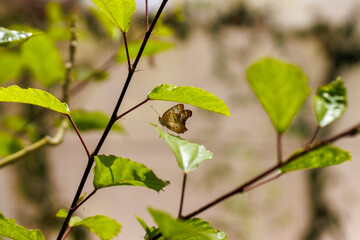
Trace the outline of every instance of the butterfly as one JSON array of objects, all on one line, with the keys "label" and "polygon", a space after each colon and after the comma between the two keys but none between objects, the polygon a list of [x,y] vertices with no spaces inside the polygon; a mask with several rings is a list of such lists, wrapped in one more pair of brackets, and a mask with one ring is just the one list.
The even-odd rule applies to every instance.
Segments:
[{"label": "butterfly", "polygon": [[188,129],[185,127],[185,123],[188,118],[192,116],[192,111],[190,110],[184,110],[184,105],[182,104],[178,104],[173,107],[167,110],[162,116],[161,118],[159,115],[159,123],[164,126],[170,130],[175,132],[179,134],[184,132]]}]

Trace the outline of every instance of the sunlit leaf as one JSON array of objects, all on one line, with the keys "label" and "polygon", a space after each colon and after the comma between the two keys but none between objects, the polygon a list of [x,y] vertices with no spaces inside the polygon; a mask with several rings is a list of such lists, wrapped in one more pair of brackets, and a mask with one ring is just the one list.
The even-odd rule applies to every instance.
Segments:
[{"label": "sunlit leaf", "polygon": [[179,102],[188,104],[205,109],[206,110],[211,111],[229,116],[230,114],[229,110],[226,104],[212,93],[206,91],[202,89],[189,86],[177,86],[166,84],[162,84],[154,88],[148,95],[149,100],[161,100]]},{"label": "sunlit leaf", "polygon": [[317,121],[320,127],[324,127],[342,116],[347,106],[346,89],[344,85],[343,80],[339,77],[336,81],[321,87],[317,90],[316,94],[313,99],[313,106]]},{"label": "sunlit leaf", "polygon": [[0,54],[0,83],[2,83],[9,80],[14,80],[19,78],[21,73],[22,67],[22,63],[21,58],[18,53],[11,52],[5,51],[1,51]]},{"label": "sunlit leaf", "polygon": [[[161,52],[168,50],[174,47],[174,44],[167,42],[161,41],[149,40],[146,45],[144,51],[143,50],[142,56],[150,56],[155,54]],[[138,42],[134,42],[128,43],[128,45],[129,55],[131,60],[135,59],[141,46],[142,42],[143,41],[136,41]],[[123,62],[127,61],[127,57],[126,52],[124,45],[119,49],[119,51],[115,61],[119,62]]]},{"label": "sunlit leaf", "polygon": [[[331,145],[326,145],[324,146],[309,152],[290,162],[281,167],[280,170],[283,173],[302,169],[319,168],[344,163],[342,162],[351,160],[351,155],[347,152],[339,148],[337,148]],[[294,153],[297,154],[298,152]]]},{"label": "sunlit leaf", "polygon": [[[84,131],[101,130],[105,129],[110,119],[107,115],[103,113],[98,111],[92,112],[81,110],[74,110],[71,112],[71,116],[77,127],[79,131]],[[117,123],[115,123],[112,128],[113,131],[123,132],[123,128]]]},{"label": "sunlit leaf", "polygon": [[110,20],[112,22],[117,26],[120,31],[125,33],[128,32],[129,27],[132,16],[136,10],[136,4],[134,0],[92,0],[92,1]]},{"label": "sunlit leaf", "polygon": [[119,223],[115,220],[102,215],[95,215],[97,216],[88,217],[72,225],[73,227],[78,226],[83,226],[87,228],[92,232],[93,232],[102,240],[109,240],[115,237],[120,231],[121,227],[120,223]]},{"label": "sunlit leaf", "polygon": [[69,108],[65,103],[61,103],[58,99],[49,93],[45,91],[37,89],[30,88],[26,89],[23,89],[15,85],[6,88],[0,87],[0,102],[11,102],[31,104],[43,107],[61,113],[65,114],[69,114],[70,112]]},{"label": "sunlit leaf", "polygon": [[247,70],[246,78],[252,89],[264,108],[276,130],[280,133],[284,133],[288,128],[301,107],[310,93],[310,89],[307,83],[307,78],[300,68],[294,65],[281,62],[277,60],[269,58],[266,58],[250,66]]},{"label": "sunlit leaf", "polygon": [[21,48],[22,57],[24,61],[24,63],[29,69],[33,76],[38,80],[45,86],[50,86],[57,82],[63,81],[65,77],[65,67],[62,61],[61,56],[53,41],[44,34],[31,39],[22,45]]},{"label": "sunlit leaf", "polygon": [[218,240],[227,239],[226,235],[222,232],[217,231],[211,227],[209,223],[201,220],[202,219],[197,218],[184,221],[182,220],[177,220],[168,214],[158,210],[150,209],[148,209],[154,220],[157,224],[161,233],[166,239],[177,240],[187,240],[191,239],[198,240]]},{"label": "sunlit leaf", "polygon": [[[120,223],[119,223],[115,220],[102,215],[97,215],[95,216],[88,217],[84,219],[83,219],[77,216],[73,216],[70,221],[68,225],[72,227],[83,226],[89,229],[90,231],[95,233],[100,239],[105,240],[109,240],[116,236],[120,231],[121,227]],[[56,213],[56,217],[62,218],[66,218],[68,213],[67,213],[65,209],[61,209]]]},{"label": "sunlit leaf", "polygon": [[120,31],[118,29],[110,20],[110,19],[105,16],[98,8],[94,7],[91,6],[89,9],[90,11],[100,23],[109,37],[115,40],[115,39],[119,39],[120,35]]},{"label": "sunlit leaf", "polygon": [[[140,224],[146,232],[146,235],[144,236],[144,240],[149,240],[154,239],[154,237],[160,233],[159,229],[154,227],[155,226],[149,227],[148,226],[144,220],[137,216],[136,217],[137,219]],[[163,238],[158,238],[159,240],[163,240]]]},{"label": "sunlit leaf", "polygon": [[33,33],[29,32],[20,31],[5,29],[7,28],[0,27],[0,46],[11,47],[13,46],[17,46],[23,43],[33,36]]},{"label": "sunlit leaf", "polygon": [[168,145],[174,154],[177,160],[179,167],[186,173],[196,170],[198,168],[199,164],[206,160],[212,159],[213,155],[214,154],[209,151],[202,145],[195,144],[188,141],[180,137],[169,134],[164,131],[154,124],[153,126],[155,126],[160,135],[165,141]]},{"label": "sunlit leaf", "polygon": [[123,185],[132,186],[140,186],[155,190],[157,192],[163,189],[169,182],[161,180],[154,174],[152,170],[148,169],[145,165],[135,162],[131,161],[130,159],[113,156],[98,155],[100,156],[95,156],[96,165],[94,169],[94,175],[93,186],[97,189],[113,186],[119,186]]},{"label": "sunlit leaf", "polygon": [[6,237],[10,239],[23,240],[45,240],[45,238],[41,232],[40,230],[29,230],[22,226],[17,224],[14,219],[6,218],[0,211],[0,236]]},{"label": "sunlit leaf", "polygon": [[[77,223],[83,220],[81,217],[76,216],[72,216],[70,219],[69,224],[69,226],[73,226]],[[68,213],[67,212],[66,210],[62,208],[61,210],[60,208],[56,214],[56,217],[61,218],[66,218]]]}]

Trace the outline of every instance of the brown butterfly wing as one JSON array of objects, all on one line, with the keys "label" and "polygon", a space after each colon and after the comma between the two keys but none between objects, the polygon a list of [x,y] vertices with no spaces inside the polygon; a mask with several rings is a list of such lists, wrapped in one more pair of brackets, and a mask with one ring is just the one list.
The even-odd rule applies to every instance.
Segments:
[{"label": "brown butterfly wing", "polygon": [[185,122],[192,114],[193,113],[189,110],[184,110],[184,105],[182,104],[178,104],[166,111],[163,115],[159,120],[160,124],[175,132],[179,134],[183,133],[187,130],[185,126]]}]

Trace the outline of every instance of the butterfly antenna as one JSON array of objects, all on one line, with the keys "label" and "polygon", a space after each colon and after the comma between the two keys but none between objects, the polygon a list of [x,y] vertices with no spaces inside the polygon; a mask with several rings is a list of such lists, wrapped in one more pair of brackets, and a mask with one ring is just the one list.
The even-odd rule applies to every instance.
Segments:
[{"label": "butterfly antenna", "polygon": [[153,106],[150,107],[156,112],[160,119],[160,115]]}]

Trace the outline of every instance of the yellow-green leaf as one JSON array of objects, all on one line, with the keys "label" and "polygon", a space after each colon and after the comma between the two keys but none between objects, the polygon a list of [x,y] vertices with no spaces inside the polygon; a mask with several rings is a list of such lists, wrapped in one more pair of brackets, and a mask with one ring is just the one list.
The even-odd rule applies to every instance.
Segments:
[{"label": "yellow-green leaf", "polygon": [[136,10],[136,4],[134,0],[92,0],[92,1],[110,20],[112,22],[117,26],[120,31],[124,33],[128,32],[129,27],[132,16]]},{"label": "yellow-green leaf", "polygon": [[22,226],[17,224],[14,219],[6,218],[0,211],[0,236],[6,237],[10,239],[23,240],[45,240],[45,238],[41,232],[40,230],[29,230]]},{"label": "yellow-green leaf", "polygon": [[331,123],[342,116],[346,109],[347,105],[346,89],[343,82],[342,78],[338,77],[336,81],[333,82],[321,87],[317,90],[316,94],[313,99],[313,106],[317,121],[320,127],[324,127]]},{"label": "yellow-green leaf", "polygon": [[16,85],[13,85],[6,88],[0,87],[0,102],[10,102],[23,103],[35,105],[43,107],[66,115],[70,113],[70,111],[66,103],[62,103],[55,97],[49,93],[45,91],[37,89],[30,88],[26,89],[21,88]]},{"label": "yellow-green leaf", "polygon": [[146,187],[154,190],[158,192],[164,188],[169,182],[167,181],[163,181],[156,176],[153,171],[149,169],[144,165],[130,160],[130,159],[113,156],[97,155],[95,158],[96,165],[94,169],[94,175],[93,184],[96,189],[114,186],[119,186],[123,185],[130,186],[137,186]]},{"label": "yellow-green leaf", "polygon": [[162,137],[168,145],[174,154],[177,160],[179,166],[186,174],[197,169],[200,163],[204,162],[203,161],[212,159],[213,153],[208,150],[202,145],[196,144],[197,143],[192,143],[180,137],[169,134],[164,131],[157,126],[153,125],[157,130],[160,134],[160,137]]},{"label": "yellow-green leaf", "polygon": [[248,68],[246,76],[247,80],[255,94],[267,113],[276,131],[283,134],[288,128],[303,104],[310,93],[310,89],[307,83],[307,77],[300,68],[294,65],[281,62],[275,59],[270,58],[266,58],[255,63]]},{"label": "yellow-green leaf", "polygon": [[0,46],[10,47],[15,46],[17,46],[23,43],[33,36],[33,33],[29,32],[21,31],[11,30],[1,27],[0,28]]},{"label": "yellow-green leaf", "polygon": [[228,107],[221,99],[217,97],[212,93],[206,91],[200,88],[196,88],[192,86],[176,86],[168,84],[160,84],[149,93],[148,94],[148,98],[151,100],[159,100],[179,102],[188,104],[205,109],[206,110],[211,111],[229,116],[230,114]]},{"label": "yellow-green leaf", "polygon": [[[345,161],[351,160],[351,156],[348,152],[341,149],[333,146],[329,144],[309,152],[290,162],[284,165],[279,169],[283,173],[302,169],[319,168],[343,163]],[[298,152],[294,153],[297,154]]]}]

